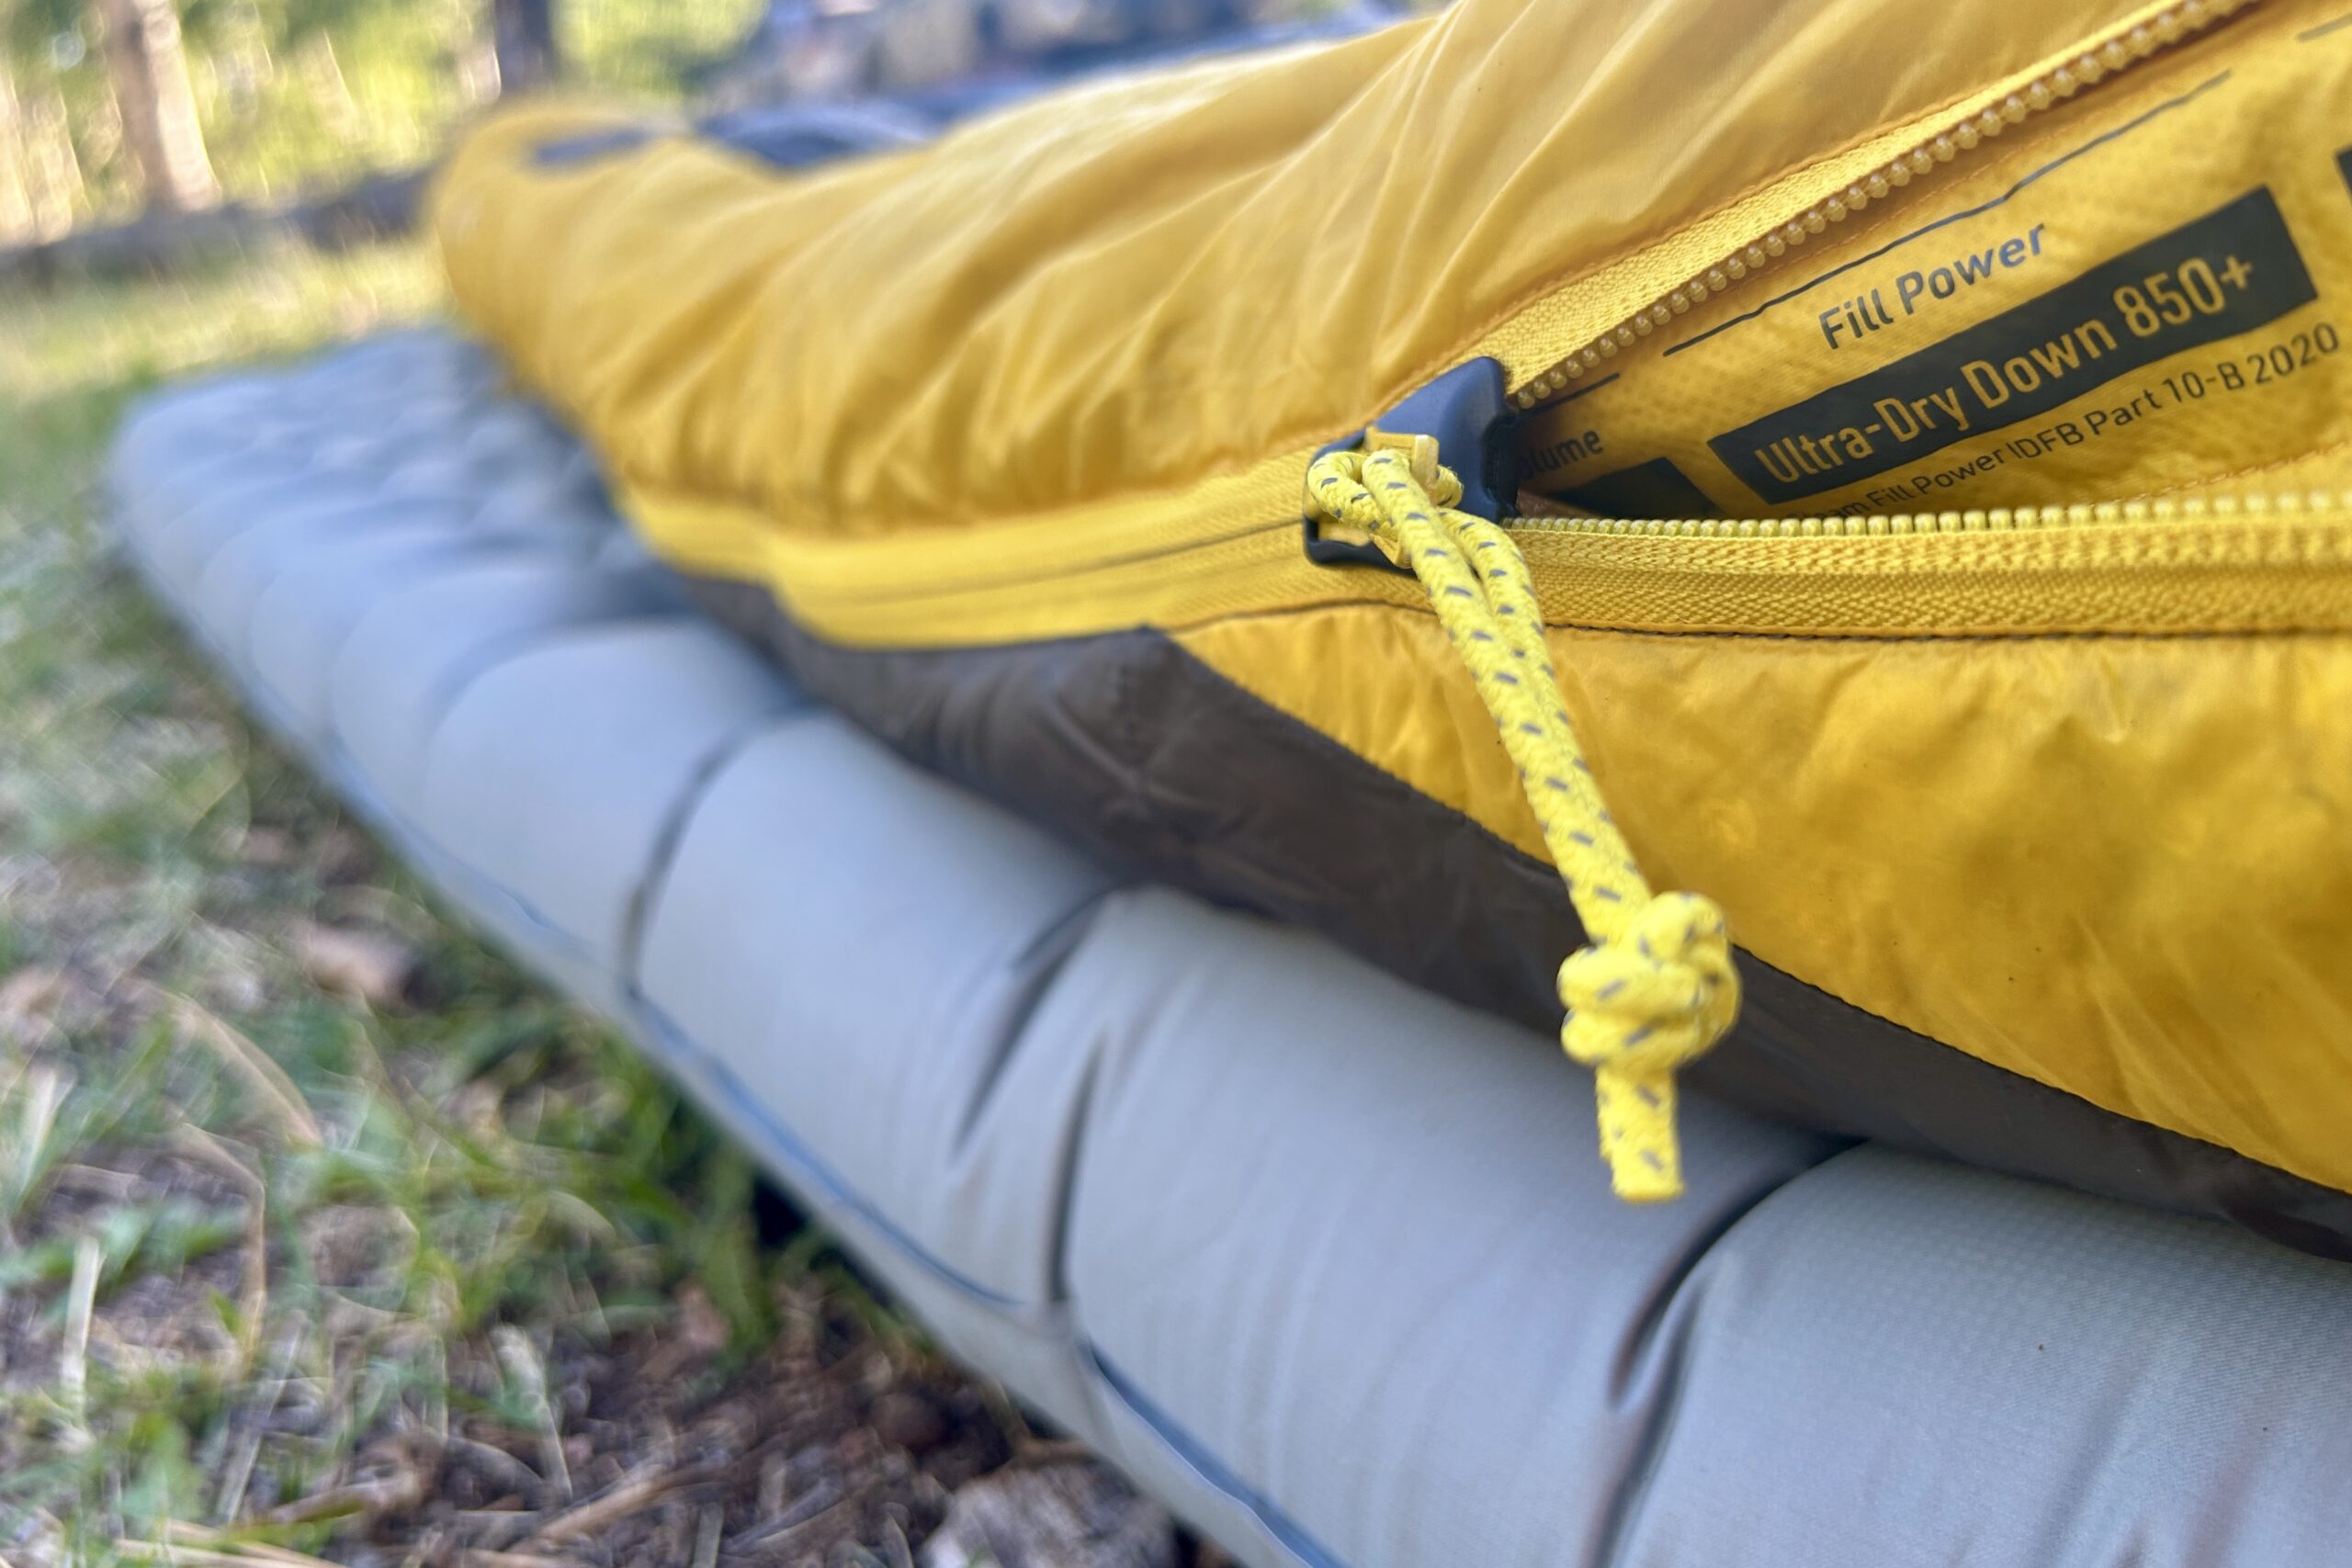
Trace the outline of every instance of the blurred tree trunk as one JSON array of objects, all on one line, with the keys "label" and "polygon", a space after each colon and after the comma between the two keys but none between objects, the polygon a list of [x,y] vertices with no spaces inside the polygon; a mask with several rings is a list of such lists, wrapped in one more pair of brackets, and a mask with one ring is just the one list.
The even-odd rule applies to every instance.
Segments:
[{"label": "blurred tree trunk", "polygon": [[178,212],[201,210],[218,204],[220,193],[206,149],[183,48],[175,0],[95,0],[105,25],[105,47],[126,140],[141,169],[147,204],[153,209]]},{"label": "blurred tree trunk", "polygon": [[46,242],[70,231],[78,212],[87,208],[87,190],[71,133],[69,115],[61,93],[52,85],[28,107],[20,97],[17,103],[36,237]]},{"label": "blurred tree trunk", "polygon": [[517,93],[551,81],[557,73],[559,62],[554,24],[554,0],[492,0],[492,25],[500,92]]},{"label": "blurred tree trunk", "polygon": [[476,28],[456,52],[455,62],[460,96],[467,105],[475,106],[491,102],[499,96],[501,85],[493,24]]},{"label": "blurred tree trunk", "polygon": [[340,68],[340,62],[331,37],[323,29],[303,44],[298,58],[307,86],[323,119],[337,137],[347,144],[354,142],[365,132],[364,116]]},{"label": "blurred tree trunk", "polygon": [[36,238],[37,227],[28,173],[28,149],[24,132],[24,120],[12,78],[4,66],[0,66],[0,245],[14,246]]}]

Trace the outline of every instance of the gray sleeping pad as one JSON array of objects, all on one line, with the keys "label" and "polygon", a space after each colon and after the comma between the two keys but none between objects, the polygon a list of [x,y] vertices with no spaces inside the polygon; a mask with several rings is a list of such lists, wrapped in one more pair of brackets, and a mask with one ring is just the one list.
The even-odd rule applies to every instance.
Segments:
[{"label": "gray sleeping pad", "polygon": [[1593,1150],[1589,1086],[1547,1042],[1413,990],[1311,938],[1110,875],[1038,829],[900,763],[695,614],[615,520],[585,456],[461,340],[433,331],[379,337],[288,371],[221,378],[150,400],[119,439],[112,483],[127,550],[261,716],[484,929],[639,1040],[973,1365],[1000,1378],[1256,1568],[1550,1568],[2271,1567],[2352,1562],[2352,1271],[2203,1224],[1776,1129],[1702,1100],[1686,1110],[1690,1195],[1660,1209],[1617,1204]]}]

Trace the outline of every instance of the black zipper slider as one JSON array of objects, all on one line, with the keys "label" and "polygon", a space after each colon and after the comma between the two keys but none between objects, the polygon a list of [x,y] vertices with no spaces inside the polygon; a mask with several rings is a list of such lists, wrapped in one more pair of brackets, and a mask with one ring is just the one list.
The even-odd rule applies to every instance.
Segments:
[{"label": "black zipper slider", "polygon": [[[1430,435],[1437,440],[1441,460],[1453,469],[1463,489],[1459,510],[1496,521],[1510,513],[1517,495],[1517,412],[1508,401],[1503,367],[1492,357],[1480,357],[1449,370],[1413,392],[1368,428],[1321,448],[1315,456],[1357,448],[1372,434]],[[1321,531],[1324,520],[1309,509],[1302,517],[1305,553],[1310,561],[1324,566],[1365,565],[1408,576],[1410,570],[1395,563],[1374,543],[1326,537]]]}]

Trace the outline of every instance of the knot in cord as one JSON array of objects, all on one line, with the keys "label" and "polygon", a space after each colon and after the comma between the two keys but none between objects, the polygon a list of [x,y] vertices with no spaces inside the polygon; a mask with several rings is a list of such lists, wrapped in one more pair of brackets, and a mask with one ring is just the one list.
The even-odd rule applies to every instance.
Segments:
[{"label": "knot in cord", "polygon": [[1723,913],[1711,900],[1690,893],[1670,893],[1650,897],[1621,931],[1570,955],[1557,972],[1558,994],[1567,1011],[1560,1033],[1567,1055],[1595,1070],[1597,1112],[1601,1144],[1619,1196],[1636,1202],[1678,1196],[1681,1184],[1674,1124],[1677,1069],[1704,1054],[1728,1030],[1738,1010],[1740,989]]},{"label": "knot in cord", "polygon": [[1367,534],[1417,578],[1494,721],[1573,904],[1593,943],[1568,957],[1559,971],[1563,1045],[1573,1058],[1594,1068],[1600,1143],[1618,1195],[1634,1202],[1671,1199],[1682,1190],[1674,1124],[1676,1069],[1708,1050],[1728,1029],[1738,1008],[1739,987],[1724,917],[1713,902],[1691,894],[1653,895],[1606,808],[1572,728],[1543,627],[1533,581],[1516,542],[1496,523],[1454,509],[1462,490],[1429,435],[1392,436],[1374,431],[1363,450],[1325,454],[1308,469],[1307,498],[1314,510]]}]

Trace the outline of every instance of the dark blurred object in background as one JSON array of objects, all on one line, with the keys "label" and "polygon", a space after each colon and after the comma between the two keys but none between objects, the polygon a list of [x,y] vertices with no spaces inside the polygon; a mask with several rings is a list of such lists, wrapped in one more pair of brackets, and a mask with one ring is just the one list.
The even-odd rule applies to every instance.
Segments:
[{"label": "dark blurred object in background", "polygon": [[1394,19],[1410,7],[1385,0],[772,0],[744,46],[704,78],[713,106],[724,109],[804,100],[916,96],[938,102],[996,102],[1055,79],[1202,52],[1355,33]]}]

